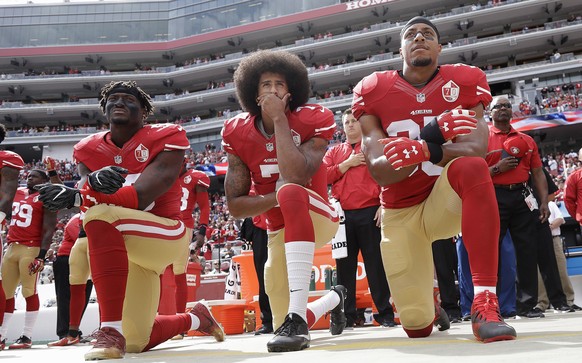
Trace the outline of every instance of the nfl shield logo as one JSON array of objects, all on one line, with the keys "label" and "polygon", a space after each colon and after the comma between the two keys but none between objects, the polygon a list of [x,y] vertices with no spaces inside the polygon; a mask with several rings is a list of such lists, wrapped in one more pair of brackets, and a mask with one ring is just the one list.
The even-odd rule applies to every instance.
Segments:
[{"label": "nfl shield logo", "polygon": [[274,150],[274,146],[273,143],[267,143],[266,146],[267,151],[271,152]]},{"label": "nfl shield logo", "polygon": [[114,162],[117,164],[121,164],[122,162],[122,157],[120,155],[116,155],[114,158]]},{"label": "nfl shield logo", "polygon": [[142,144],[140,144],[135,150],[135,156],[137,161],[142,162],[142,163],[147,161],[149,157],[149,150]]},{"label": "nfl shield logo", "polygon": [[424,93],[420,93],[416,95],[416,99],[418,103],[423,103],[424,101],[425,103],[426,97]]},{"label": "nfl shield logo", "polygon": [[450,102],[454,102],[458,99],[460,91],[460,89],[458,85],[456,85],[452,80],[448,82],[442,87],[442,95],[445,101]]},{"label": "nfl shield logo", "polygon": [[184,179],[184,183],[187,184],[188,184],[192,181],[192,177],[189,175],[187,175]]}]

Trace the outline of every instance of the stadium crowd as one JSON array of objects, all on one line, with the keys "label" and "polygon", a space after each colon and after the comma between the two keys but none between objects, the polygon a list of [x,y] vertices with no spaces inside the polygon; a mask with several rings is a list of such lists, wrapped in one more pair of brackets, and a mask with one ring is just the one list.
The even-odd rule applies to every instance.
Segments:
[{"label": "stadium crowd", "polygon": [[[223,253],[226,243],[229,242],[237,255],[242,250],[251,249],[247,244],[237,236],[242,220],[235,220],[230,216],[224,194],[217,191],[210,195],[210,222],[206,232],[207,240],[203,247],[191,255],[191,260],[200,262],[204,273],[217,273],[213,268],[213,261],[220,264],[219,271],[228,271],[230,259],[224,260]],[[546,169],[551,175],[559,190],[556,194],[556,203],[562,203],[566,177],[576,170],[582,168],[582,160],[578,160],[578,153],[573,150],[548,154],[543,156],[542,161]],[[195,168],[200,165],[220,163],[227,161],[224,150],[217,150],[213,144],[207,144],[203,150],[189,152],[189,168]],[[80,179],[75,161],[66,160],[56,160],[57,171],[62,181],[76,181]],[[74,213],[68,211],[62,213],[58,221],[52,244],[48,254],[51,259],[55,256],[63,236],[63,228]],[[20,184],[24,186],[30,169],[43,168],[43,163],[39,161],[26,163],[20,175]],[[345,134],[342,129],[337,129],[331,144],[342,143],[345,139]],[[195,220],[199,215],[198,208],[195,212]]]}]

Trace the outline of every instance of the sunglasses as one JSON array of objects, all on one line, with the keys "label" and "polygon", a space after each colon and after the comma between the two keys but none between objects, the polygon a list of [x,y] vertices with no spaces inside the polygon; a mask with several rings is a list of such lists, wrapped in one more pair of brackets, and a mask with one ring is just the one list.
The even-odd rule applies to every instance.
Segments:
[{"label": "sunglasses", "polygon": [[504,107],[508,109],[510,109],[512,108],[512,104],[508,103],[499,103],[493,106],[492,105],[492,109],[502,109],[500,108]]}]

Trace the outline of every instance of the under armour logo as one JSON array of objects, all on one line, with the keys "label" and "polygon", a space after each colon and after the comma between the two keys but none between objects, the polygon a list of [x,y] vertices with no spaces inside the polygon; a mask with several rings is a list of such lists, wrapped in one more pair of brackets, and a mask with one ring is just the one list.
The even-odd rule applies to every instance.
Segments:
[{"label": "under armour logo", "polygon": [[448,122],[445,122],[443,126],[444,131],[447,132],[449,131],[448,124]]},{"label": "under armour logo", "polygon": [[405,154],[405,158],[409,159],[411,157],[410,154],[414,154],[414,155],[418,154],[418,151],[416,150],[416,146],[412,146],[412,150],[410,150],[404,149],[403,152]]}]

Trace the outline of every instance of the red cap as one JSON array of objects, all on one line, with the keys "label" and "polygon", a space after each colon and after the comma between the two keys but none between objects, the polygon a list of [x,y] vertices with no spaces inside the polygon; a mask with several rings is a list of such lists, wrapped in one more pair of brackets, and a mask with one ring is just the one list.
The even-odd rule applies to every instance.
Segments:
[{"label": "red cap", "polygon": [[527,142],[522,135],[518,135],[507,138],[503,144],[503,149],[510,155],[517,158],[521,158],[531,151]]}]

